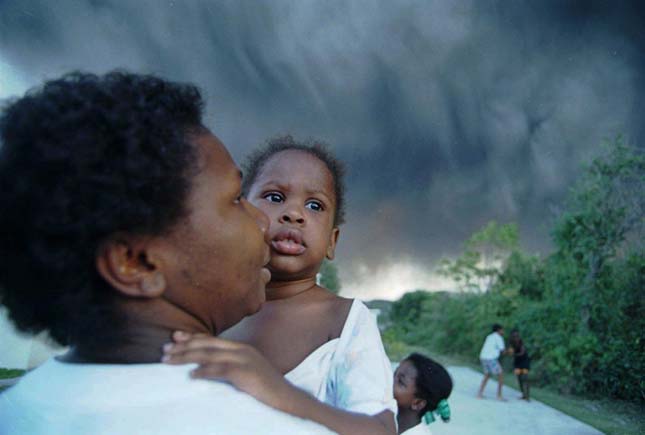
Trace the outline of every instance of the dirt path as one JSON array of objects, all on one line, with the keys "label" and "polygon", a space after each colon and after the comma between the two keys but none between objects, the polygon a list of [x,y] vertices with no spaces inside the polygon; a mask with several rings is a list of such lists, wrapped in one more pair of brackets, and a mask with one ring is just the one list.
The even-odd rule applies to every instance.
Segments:
[{"label": "dirt path", "polygon": [[484,435],[543,435],[557,434],[562,435],[589,435],[602,434],[598,430],[554,409],[534,400],[528,403],[517,398],[521,394],[516,390],[504,386],[504,394],[508,401],[503,403],[495,399],[497,383],[490,380],[486,388],[485,399],[477,399],[475,396],[482,378],[481,374],[467,367],[447,367],[455,384],[453,392],[449,401],[452,413],[452,419],[447,425],[438,420],[430,426],[433,435],[471,434]]}]

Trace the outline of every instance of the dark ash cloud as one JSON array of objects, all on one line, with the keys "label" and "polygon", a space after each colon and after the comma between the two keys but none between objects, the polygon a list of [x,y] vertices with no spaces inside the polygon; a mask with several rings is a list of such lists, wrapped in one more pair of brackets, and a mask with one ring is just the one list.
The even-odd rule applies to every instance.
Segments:
[{"label": "dark ash cloud", "polygon": [[578,173],[580,164],[598,152],[600,142],[621,133],[640,146],[645,142],[645,127],[640,109],[645,92],[645,16],[639,2],[567,1],[522,2],[482,1],[307,1],[277,2],[247,1],[152,1],[6,0],[0,3],[0,57],[17,69],[31,85],[74,68],[102,72],[118,67],[162,74],[170,78],[198,83],[208,96],[209,124],[239,159],[269,136],[288,132],[301,137],[315,137],[328,141],[349,166],[349,212],[339,248],[339,263],[344,280],[351,282],[358,268],[377,271],[396,261],[430,267],[441,256],[455,255],[466,237],[490,219],[519,222],[525,246],[532,251],[548,251],[549,208],[558,205]]}]

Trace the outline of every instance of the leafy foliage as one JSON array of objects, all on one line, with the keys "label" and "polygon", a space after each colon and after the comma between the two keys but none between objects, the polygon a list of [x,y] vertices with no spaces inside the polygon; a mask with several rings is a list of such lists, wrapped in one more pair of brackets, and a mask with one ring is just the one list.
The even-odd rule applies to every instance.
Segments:
[{"label": "leafy foliage", "polygon": [[[645,158],[642,151],[625,146],[619,137],[608,149],[606,155],[593,160],[571,192],[565,207],[553,224],[552,233],[555,251],[544,259],[520,252],[516,225],[491,223],[472,236],[464,245],[464,254],[454,261],[444,261],[443,273],[458,282],[463,290],[476,289],[457,293],[431,293],[420,291],[406,294],[392,305],[393,326],[385,333],[412,345],[423,345],[445,354],[459,354],[475,359],[492,322],[519,328],[532,358],[532,375],[538,383],[552,385],[561,391],[625,399],[641,403],[645,402],[645,304],[645,257],[643,238],[645,218]],[[487,281],[484,287],[479,286],[483,276]]]},{"label": "leafy foliage", "polygon": [[326,288],[332,292],[338,294],[341,288],[341,283],[338,274],[337,268],[334,263],[327,260],[324,260],[319,272],[320,276],[319,281],[320,285]]},{"label": "leafy foliage", "polygon": [[465,242],[463,255],[454,260],[442,259],[440,266],[440,273],[453,279],[459,285],[462,290],[489,290],[497,278],[500,272],[500,267],[509,254],[518,248],[519,236],[517,225],[513,223],[500,225],[491,220],[484,228],[472,235],[470,239]]},{"label": "leafy foliage", "polygon": [[0,379],[8,379],[15,378],[21,376],[25,373],[25,370],[19,369],[0,368]]}]

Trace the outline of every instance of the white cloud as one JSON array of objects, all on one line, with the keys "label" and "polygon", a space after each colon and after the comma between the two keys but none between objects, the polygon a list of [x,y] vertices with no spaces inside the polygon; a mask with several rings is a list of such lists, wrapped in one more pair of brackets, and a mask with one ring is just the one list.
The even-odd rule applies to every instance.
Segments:
[{"label": "white cloud", "polygon": [[0,100],[16,96],[22,95],[29,87],[28,81],[24,77],[19,71],[0,56]]},{"label": "white cloud", "polygon": [[454,289],[454,283],[450,280],[437,275],[434,270],[406,262],[390,264],[377,270],[373,270],[365,264],[359,265],[351,281],[343,281],[341,295],[347,297],[354,297],[367,300],[378,299],[396,300],[406,292],[421,289],[429,291],[437,291]]}]

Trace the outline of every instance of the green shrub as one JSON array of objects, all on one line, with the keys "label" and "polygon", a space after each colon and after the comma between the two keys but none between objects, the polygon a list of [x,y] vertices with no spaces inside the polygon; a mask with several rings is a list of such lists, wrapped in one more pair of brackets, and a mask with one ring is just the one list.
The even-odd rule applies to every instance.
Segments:
[{"label": "green shrub", "polygon": [[[465,252],[457,260],[442,260],[442,273],[455,279],[462,289],[476,289],[456,293],[416,291],[405,295],[392,306],[392,326],[388,332],[390,341],[426,347],[442,354],[460,355],[476,361],[481,346],[493,323],[500,323],[508,330],[519,328],[532,360],[532,379],[538,384],[548,384],[563,392],[623,399],[643,404],[645,399],[645,250],[643,246],[645,230],[645,158],[642,152],[624,146],[619,138],[610,148],[607,155],[593,161],[572,191],[564,210],[554,223],[552,234],[555,251],[544,259],[523,253],[518,249],[517,228],[514,224],[498,225],[492,222],[473,235],[464,245]],[[486,249],[494,253],[494,260],[504,259],[499,265],[484,267],[481,262]],[[486,278],[486,288],[476,287],[481,278]]]}]

